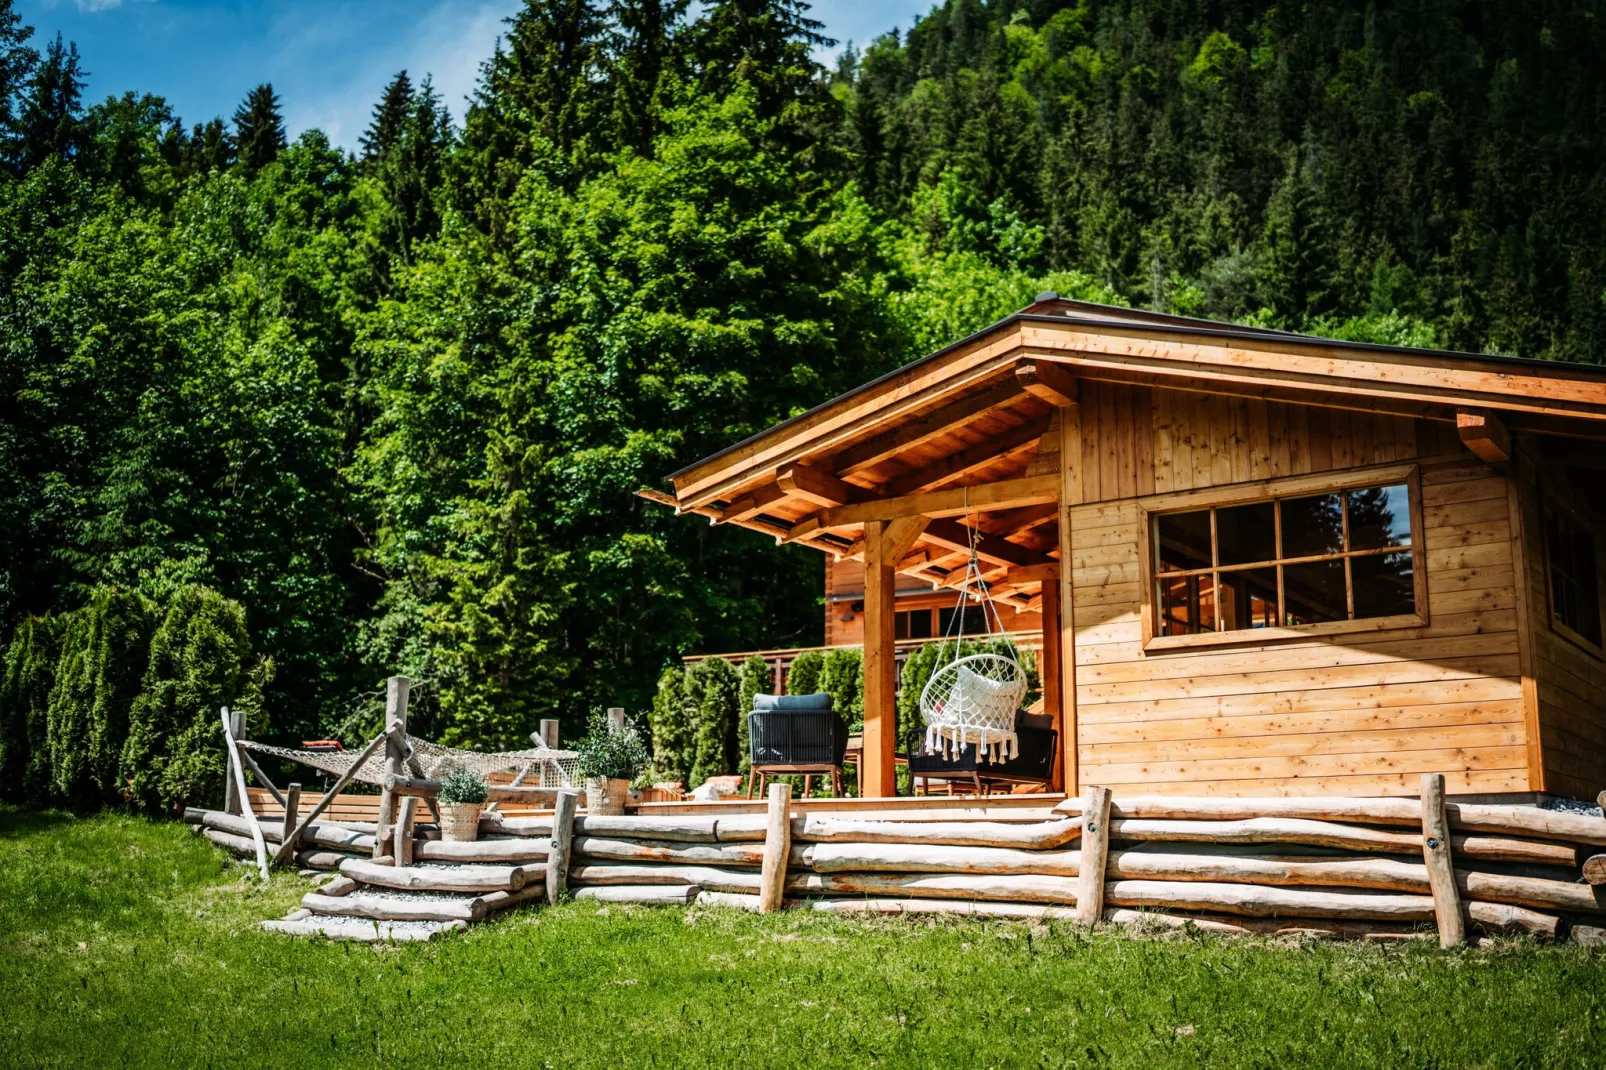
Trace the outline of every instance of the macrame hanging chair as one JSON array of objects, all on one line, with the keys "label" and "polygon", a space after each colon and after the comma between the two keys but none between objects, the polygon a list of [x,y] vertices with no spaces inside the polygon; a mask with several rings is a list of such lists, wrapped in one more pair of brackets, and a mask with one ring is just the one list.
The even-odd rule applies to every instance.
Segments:
[{"label": "macrame hanging chair", "polygon": [[[927,727],[925,741],[927,751],[940,751],[945,758],[956,757],[966,744],[976,744],[980,761],[994,762],[1019,756],[1015,720],[1028,688],[1027,679],[1012,641],[1005,637],[1001,619],[984,580],[973,548],[952,620],[938,644],[937,665],[922,692],[919,707]],[[963,655],[964,621],[973,598],[981,603],[984,637],[993,636],[995,623],[1009,654],[986,652]]]}]

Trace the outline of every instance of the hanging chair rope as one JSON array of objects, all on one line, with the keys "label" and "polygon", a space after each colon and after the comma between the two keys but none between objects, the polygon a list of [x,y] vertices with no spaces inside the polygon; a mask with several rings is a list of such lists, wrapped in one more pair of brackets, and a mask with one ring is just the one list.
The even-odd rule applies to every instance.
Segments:
[{"label": "hanging chair rope", "polygon": [[[926,727],[925,745],[928,750],[940,750],[945,758],[955,757],[968,744],[976,744],[981,761],[1007,760],[1019,756],[1015,720],[1028,687],[1014,642],[1009,638],[980,567],[977,529],[968,525],[970,553],[953,616],[938,645],[937,665],[922,692],[919,705]],[[993,652],[963,653],[965,622],[973,592],[981,606],[984,637],[1000,636],[1009,654]],[[968,490],[963,504],[968,517]]]}]

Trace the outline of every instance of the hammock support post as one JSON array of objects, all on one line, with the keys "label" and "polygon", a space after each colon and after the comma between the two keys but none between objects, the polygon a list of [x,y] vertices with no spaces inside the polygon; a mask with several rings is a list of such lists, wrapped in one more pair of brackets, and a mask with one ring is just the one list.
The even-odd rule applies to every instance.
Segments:
[{"label": "hammock support post", "polygon": [[[241,814],[241,799],[231,769],[225,768],[224,808],[226,812],[237,815]],[[241,709],[227,710],[226,727],[236,742],[245,738],[245,712]],[[238,748],[231,747],[230,754]]]},{"label": "hammock support post", "polygon": [[281,864],[293,857],[295,846],[312,823],[352,781],[362,766],[388,737],[388,733],[381,733],[368,744],[351,765],[305,817],[299,821],[292,835],[285,838],[273,858],[273,865]]},{"label": "hammock support post", "polygon": [[[411,682],[409,677],[397,675],[386,679],[385,748],[385,772],[387,776],[405,777],[407,773],[406,760],[408,756],[406,718]],[[382,791],[379,808],[373,857],[378,858],[385,854],[388,847],[390,830],[397,818],[398,797],[387,785]]]}]

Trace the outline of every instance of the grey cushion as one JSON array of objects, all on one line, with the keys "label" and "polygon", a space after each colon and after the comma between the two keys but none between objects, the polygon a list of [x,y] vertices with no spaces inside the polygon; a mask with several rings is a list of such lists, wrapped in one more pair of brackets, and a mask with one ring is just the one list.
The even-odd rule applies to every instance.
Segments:
[{"label": "grey cushion", "polygon": [[782,711],[787,712],[826,712],[832,710],[831,694],[822,692],[809,695],[792,695],[778,696],[766,694],[758,694],[754,696],[754,712]]}]

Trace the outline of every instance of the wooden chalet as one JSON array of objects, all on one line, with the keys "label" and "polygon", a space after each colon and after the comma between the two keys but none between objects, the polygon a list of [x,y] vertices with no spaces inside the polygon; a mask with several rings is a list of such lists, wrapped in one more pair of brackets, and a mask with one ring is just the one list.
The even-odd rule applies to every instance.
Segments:
[{"label": "wooden chalet", "polygon": [[1423,772],[1446,772],[1453,793],[1592,795],[1606,785],[1606,674],[1601,577],[1606,574],[1606,368],[1359,344],[1068,301],[1046,293],[1028,308],[972,336],[671,475],[673,493],[642,492],[684,512],[820,549],[843,576],[862,576],[865,711],[863,793],[893,795],[898,593],[960,581],[973,541],[994,593],[1027,629],[1041,627],[1046,709],[1058,719],[1063,750],[1054,788],[1099,784],[1123,794],[1415,796]]}]

